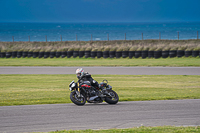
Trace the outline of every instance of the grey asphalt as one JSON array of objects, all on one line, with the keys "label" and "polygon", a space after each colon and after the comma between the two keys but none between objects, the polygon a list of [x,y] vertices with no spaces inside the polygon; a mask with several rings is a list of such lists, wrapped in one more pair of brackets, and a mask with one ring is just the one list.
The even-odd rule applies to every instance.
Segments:
[{"label": "grey asphalt", "polygon": [[121,102],[115,105],[109,105],[105,103],[99,104],[87,104],[84,106],[77,106],[73,104],[62,104],[40,105],[13,106],[0,106],[0,132],[12,133],[23,132],[43,132],[60,130],[64,130],[95,129],[100,129],[123,128],[127,128],[145,126],[163,126],[167,125],[180,126],[200,126],[200,99],[195,99],[193,100],[171,100],[149,101],[143,101]]},{"label": "grey asphalt", "polygon": [[[108,74],[127,75],[200,75],[200,67],[82,67],[84,70],[92,74]],[[0,67],[0,74],[75,74],[75,70],[80,67]]]}]

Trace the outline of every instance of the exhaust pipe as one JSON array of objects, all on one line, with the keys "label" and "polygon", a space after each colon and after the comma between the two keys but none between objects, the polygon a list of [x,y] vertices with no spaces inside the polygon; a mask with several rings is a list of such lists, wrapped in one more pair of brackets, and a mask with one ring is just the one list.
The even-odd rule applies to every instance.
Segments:
[{"label": "exhaust pipe", "polygon": [[89,97],[91,98],[87,101],[93,101],[94,99],[98,97],[99,96],[92,96],[94,97]]}]

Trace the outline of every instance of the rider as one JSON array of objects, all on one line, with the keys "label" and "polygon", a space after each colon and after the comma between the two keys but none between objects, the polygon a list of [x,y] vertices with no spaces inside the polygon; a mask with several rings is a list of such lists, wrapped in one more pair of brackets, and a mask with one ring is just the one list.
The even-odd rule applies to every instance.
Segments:
[{"label": "rider", "polygon": [[92,75],[87,72],[83,72],[85,71],[81,68],[78,68],[76,71],[77,78],[81,81],[79,82],[89,81],[91,85],[97,89],[98,90],[99,90],[99,86],[98,82],[94,80],[91,76]]}]

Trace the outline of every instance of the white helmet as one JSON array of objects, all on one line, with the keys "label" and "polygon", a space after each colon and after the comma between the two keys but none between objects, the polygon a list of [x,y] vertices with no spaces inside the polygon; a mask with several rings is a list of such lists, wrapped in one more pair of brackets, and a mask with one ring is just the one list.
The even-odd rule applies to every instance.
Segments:
[{"label": "white helmet", "polygon": [[76,71],[76,74],[78,79],[84,74],[84,70],[82,68],[78,68]]}]

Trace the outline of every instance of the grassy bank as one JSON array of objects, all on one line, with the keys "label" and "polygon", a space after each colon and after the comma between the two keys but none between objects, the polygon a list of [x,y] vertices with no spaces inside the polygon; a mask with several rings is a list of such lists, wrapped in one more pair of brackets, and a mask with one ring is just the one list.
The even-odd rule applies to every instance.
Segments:
[{"label": "grassy bank", "polygon": [[199,39],[197,40],[126,40],[102,41],[75,41],[55,42],[0,42],[0,51],[3,52],[19,51],[34,52],[52,52],[59,51],[57,52],[66,51],[116,51],[135,51],[139,50],[140,51],[145,50],[154,51],[154,50],[158,51],[175,50],[189,50],[187,51],[194,50],[200,50],[200,41]]},{"label": "grassy bank", "polygon": [[[120,101],[130,101],[153,100],[158,100],[181,99],[200,99],[200,76],[180,76],[176,75],[174,76],[170,75],[146,76],[144,75],[140,76],[128,75],[130,76],[124,75],[93,75],[93,78],[99,82],[100,82],[104,79],[108,79],[109,83],[113,88],[119,95]],[[71,92],[67,89],[69,84],[72,80],[76,80],[76,75],[0,75],[0,106],[21,105],[43,104],[66,103],[71,103],[69,96]]]},{"label": "grassy bank", "polygon": [[200,128],[199,126],[195,127],[180,127],[170,126],[154,127],[145,127],[141,126],[143,127],[138,127],[126,129],[117,129],[101,130],[73,130],[75,131],[71,130],[67,130],[69,131],[63,130],[65,131],[61,131],[49,132],[52,133],[126,133],[124,132],[129,133],[198,133],[200,132]]},{"label": "grassy bank", "polygon": [[139,58],[135,59],[122,58],[118,59],[107,59],[102,58],[100,59],[84,58],[78,59],[80,58],[50,58],[46,59],[40,58],[42,59],[36,58],[7,58],[9,59],[3,58],[5,59],[0,58],[0,66],[173,66],[177,67],[188,66],[200,66],[200,59],[199,57],[193,58],[194,57],[188,58],[183,58],[185,57],[181,58],[170,58],[162,59],[164,58],[156,59],[143,59]]}]

